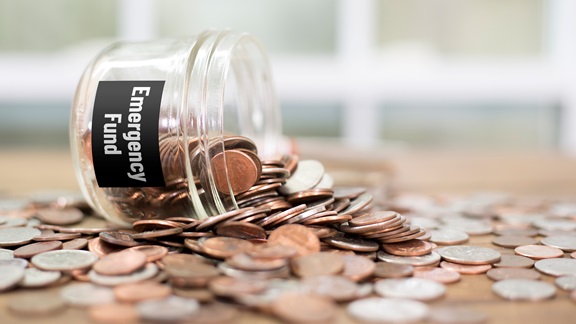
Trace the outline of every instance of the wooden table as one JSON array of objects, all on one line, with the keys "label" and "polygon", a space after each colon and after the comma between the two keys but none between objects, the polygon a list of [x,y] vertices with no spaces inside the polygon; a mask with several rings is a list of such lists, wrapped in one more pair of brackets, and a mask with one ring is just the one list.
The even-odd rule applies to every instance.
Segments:
[{"label": "wooden table", "polygon": [[[330,170],[334,170],[339,181],[349,183],[356,179],[366,185],[376,181],[386,181],[388,189],[430,192],[447,192],[460,193],[481,190],[495,190],[511,192],[516,194],[558,197],[576,197],[576,160],[551,152],[480,152],[385,150],[354,150],[326,144],[319,150],[315,143],[302,146],[302,155],[321,159]],[[491,280],[484,275],[463,275],[461,282],[447,285],[447,296],[429,305],[464,305],[469,308],[479,310],[488,314],[491,323],[574,323],[576,316],[576,303],[570,301],[566,292],[559,290],[555,299],[541,302],[511,302],[500,299],[491,292]],[[78,190],[69,153],[65,149],[48,151],[0,151],[0,189],[3,194],[22,195],[39,190],[65,189]],[[71,308],[55,317],[31,318],[16,317],[6,310],[6,303],[12,296],[39,293],[37,289],[21,290],[0,294],[0,323],[80,323],[89,322],[84,310]],[[238,323],[267,323],[276,322],[271,318],[246,312],[238,319]],[[472,236],[469,244],[495,248],[506,254],[512,251],[492,246],[489,236]],[[347,323],[352,321],[342,309],[336,323]],[[86,225],[97,226],[99,221],[91,218]],[[56,287],[48,290],[52,294],[57,294],[60,288]],[[543,280],[553,283],[553,278],[543,275]],[[375,175],[363,178],[362,173]]]}]

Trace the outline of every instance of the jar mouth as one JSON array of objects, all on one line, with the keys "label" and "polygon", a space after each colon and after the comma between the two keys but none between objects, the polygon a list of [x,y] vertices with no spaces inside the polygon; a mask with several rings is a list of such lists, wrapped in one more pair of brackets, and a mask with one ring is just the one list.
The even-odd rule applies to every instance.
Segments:
[{"label": "jar mouth", "polygon": [[[203,193],[193,185],[189,186],[196,215],[200,219],[238,208],[227,169],[225,168],[228,191],[224,193],[217,189],[216,176],[211,166],[215,156],[221,154],[226,161],[226,139],[230,134],[244,136],[255,141],[259,151],[253,151],[261,156],[272,156],[278,153],[277,144],[281,135],[280,119],[277,99],[271,84],[272,77],[267,58],[260,43],[250,35],[226,31],[208,31],[201,34],[198,38],[197,44],[191,53],[188,64],[189,68],[184,98],[185,116],[196,116],[183,125],[183,139],[185,143],[194,138],[199,141],[197,154],[202,158],[192,161],[189,154],[185,154],[186,163],[189,183],[194,183],[195,167],[202,170]],[[202,195],[210,203],[202,204]],[[235,109],[227,109],[227,105],[235,105]],[[230,99],[236,99],[231,104]]]}]

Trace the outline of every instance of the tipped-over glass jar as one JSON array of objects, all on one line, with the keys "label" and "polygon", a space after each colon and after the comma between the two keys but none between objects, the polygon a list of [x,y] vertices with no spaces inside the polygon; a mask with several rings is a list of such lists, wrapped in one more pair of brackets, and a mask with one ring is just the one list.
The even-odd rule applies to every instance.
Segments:
[{"label": "tipped-over glass jar", "polygon": [[120,42],[112,45],[99,54],[87,68],[79,83],[73,105],[70,129],[71,145],[76,174],[83,194],[94,209],[111,221],[129,223],[141,219],[159,219],[177,216],[183,216],[201,219],[238,208],[235,197],[248,189],[259,180],[261,169],[260,158],[280,155],[281,125],[278,101],[274,91],[268,59],[260,44],[250,35],[224,31],[207,31],[192,39],[164,40],[145,42]]}]

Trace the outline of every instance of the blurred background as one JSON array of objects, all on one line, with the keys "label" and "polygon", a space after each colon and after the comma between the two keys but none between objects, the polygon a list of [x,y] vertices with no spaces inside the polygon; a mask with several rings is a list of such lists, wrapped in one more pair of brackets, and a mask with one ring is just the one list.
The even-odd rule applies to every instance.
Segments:
[{"label": "blurred background", "polygon": [[89,61],[103,48],[115,40],[134,40],[195,35],[208,28],[230,28],[251,33],[259,38],[271,56],[276,86],[281,102],[285,134],[300,138],[318,138],[362,146],[471,149],[576,151],[576,1],[568,0],[270,0],[99,0],[0,0],[0,147],[67,147],[69,112],[77,81]]}]

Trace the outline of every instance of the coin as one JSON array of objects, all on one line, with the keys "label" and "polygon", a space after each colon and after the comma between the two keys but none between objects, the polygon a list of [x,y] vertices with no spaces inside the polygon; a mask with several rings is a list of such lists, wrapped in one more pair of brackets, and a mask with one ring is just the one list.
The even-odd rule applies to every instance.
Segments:
[{"label": "coin", "polygon": [[75,239],[80,237],[82,235],[79,233],[44,233],[40,235],[33,238],[34,241],[42,242],[55,241],[63,241]]},{"label": "coin", "polygon": [[55,209],[49,208],[45,209],[41,209],[37,211],[37,216],[41,222],[48,224],[55,225],[70,225],[78,223],[85,217],[81,210],[76,208],[70,207],[69,208]]},{"label": "coin", "polygon": [[89,315],[91,320],[96,322],[107,323],[137,323],[139,318],[138,312],[136,310],[135,306],[130,304],[103,304],[101,305],[94,305],[89,308]]},{"label": "coin", "polygon": [[527,300],[536,301],[551,298],[556,294],[556,288],[552,285],[546,282],[524,279],[507,279],[494,283],[492,286],[492,291],[497,295],[505,299],[514,300]]},{"label": "coin", "polygon": [[44,252],[61,249],[62,247],[62,242],[58,241],[52,241],[48,242],[42,242],[30,244],[17,248],[14,252],[14,257],[19,258],[30,258],[37,254]]},{"label": "coin", "polygon": [[80,250],[85,248],[88,244],[88,240],[84,238],[77,238],[70,241],[63,242],[62,249],[67,250]]},{"label": "coin", "polygon": [[537,240],[531,237],[525,236],[518,236],[505,235],[501,236],[496,236],[492,239],[492,243],[499,246],[510,248],[515,248],[519,246],[537,244],[538,242]]},{"label": "coin", "polygon": [[232,256],[235,254],[246,252],[252,250],[254,246],[253,244],[247,241],[238,238],[230,237],[213,237],[205,240],[202,245],[204,252],[214,258],[220,259],[224,259]]},{"label": "coin", "polygon": [[65,309],[65,304],[63,300],[51,293],[39,292],[35,291],[34,293],[23,295],[12,296],[8,303],[8,309],[12,312],[21,316],[37,316],[52,315],[60,312]]},{"label": "coin", "polygon": [[172,290],[169,286],[151,281],[141,281],[143,282],[130,283],[119,285],[114,287],[113,290],[115,297],[119,302],[124,302],[133,303],[151,299],[157,299],[164,298],[170,295]]},{"label": "coin", "polygon": [[423,301],[427,301],[439,298],[445,294],[446,289],[444,285],[432,280],[419,278],[396,278],[394,279],[384,279],[379,281],[374,284],[374,291],[378,294],[384,297],[402,298],[413,299]]},{"label": "coin", "polygon": [[436,267],[419,267],[415,269],[413,276],[416,278],[420,278],[432,280],[443,284],[447,284],[457,282],[459,281],[461,277],[459,272],[454,271]]},{"label": "coin", "polygon": [[393,298],[384,298],[372,297],[351,302],[347,307],[347,311],[352,317],[365,322],[380,322],[403,323],[416,322],[424,320],[427,316],[429,312],[428,306],[421,302],[407,299]]},{"label": "coin", "polygon": [[514,250],[516,254],[538,260],[541,259],[554,258],[563,257],[563,251],[559,249],[547,246],[537,245],[526,245],[518,247]]},{"label": "coin", "polygon": [[576,252],[572,252],[570,255],[570,257],[576,259]]},{"label": "coin", "polygon": [[272,313],[281,319],[288,322],[295,322],[299,323],[306,322],[328,322],[336,316],[336,306],[328,299],[324,297],[312,295],[302,294],[287,293],[281,295],[272,302],[271,309]]},{"label": "coin", "polygon": [[414,240],[403,241],[405,242],[383,244],[382,246],[383,250],[391,254],[401,256],[419,256],[427,254],[432,251],[432,245],[429,243],[424,241],[413,239]]},{"label": "coin", "polygon": [[337,302],[343,302],[352,300],[356,298],[358,293],[358,285],[354,282],[342,276],[326,275],[318,275],[304,278],[301,282],[304,292],[327,297]]},{"label": "coin", "polygon": [[385,262],[375,262],[375,268],[373,272],[373,276],[377,278],[398,278],[411,276],[413,274],[414,268],[413,266],[405,264],[400,264]]},{"label": "coin", "polygon": [[8,249],[4,249],[0,248],[0,260],[7,260],[12,259],[14,258],[13,253],[13,251]]},{"label": "coin", "polygon": [[225,297],[234,297],[238,295],[247,294],[257,294],[263,292],[267,287],[267,282],[262,280],[257,280],[246,278],[236,278],[230,277],[222,276],[211,279],[209,283],[208,282],[208,287],[215,295]]},{"label": "coin", "polygon": [[43,270],[66,271],[88,268],[98,260],[98,256],[91,252],[79,250],[56,250],[41,253],[32,257],[31,262],[37,267]]},{"label": "coin", "polygon": [[227,304],[217,302],[215,303],[207,304],[200,307],[198,312],[194,314],[190,320],[195,323],[233,323],[238,316],[239,312],[236,308]]},{"label": "coin", "polygon": [[91,282],[104,286],[114,286],[151,279],[153,277],[158,273],[158,267],[153,263],[148,263],[145,267],[129,274],[123,275],[115,275],[113,276],[100,274],[93,270],[88,272],[88,276]]},{"label": "coin", "polygon": [[493,267],[489,264],[472,265],[466,264],[461,264],[444,261],[443,260],[440,264],[441,267],[445,269],[458,272],[462,274],[478,274],[485,273]]},{"label": "coin", "polygon": [[7,290],[15,286],[22,281],[25,275],[25,270],[21,267],[16,265],[6,264],[4,265],[0,265],[0,273],[2,274],[0,277],[0,292]]},{"label": "coin", "polygon": [[360,252],[369,252],[378,251],[379,247],[378,243],[370,240],[360,239],[362,238],[352,237],[339,235],[323,239],[323,242],[325,242],[340,249],[349,250]]},{"label": "coin", "polygon": [[368,206],[373,201],[373,197],[371,194],[367,193],[363,193],[352,201],[351,201],[350,205],[343,210],[338,214],[343,215],[351,215],[361,211],[362,210]]},{"label": "coin", "polygon": [[346,255],[342,257],[344,264],[344,268],[341,275],[353,281],[358,282],[363,280],[371,276],[374,271],[376,266],[373,261],[363,256],[355,255]]},{"label": "coin", "polygon": [[29,264],[27,260],[19,258],[11,258],[13,259],[0,260],[0,266],[17,266],[24,269],[24,268],[28,267],[28,263]]},{"label": "coin", "polygon": [[45,271],[34,268],[26,268],[23,280],[18,284],[22,287],[31,288],[42,287],[47,286],[54,283],[58,281],[62,276],[61,272],[57,271]]},{"label": "coin", "polygon": [[344,261],[341,255],[327,252],[319,252],[311,254],[296,257],[291,260],[291,268],[294,274],[300,277],[303,277],[319,275],[328,275],[340,273],[344,268]]},{"label": "coin", "polygon": [[251,251],[245,252],[249,255],[254,258],[263,259],[286,259],[295,256],[297,253],[297,249],[292,246],[276,244],[267,243],[256,245]]},{"label": "coin", "polygon": [[249,190],[259,179],[262,166],[259,159],[252,159],[247,153],[240,150],[226,150],[215,155],[211,158],[212,172],[216,189],[221,193],[228,195],[237,195]]},{"label": "coin", "polygon": [[297,169],[295,171],[282,187],[279,188],[279,192],[285,195],[289,195],[301,191],[314,188],[321,180],[324,175],[324,166],[320,162],[313,160],[303,160],[299,161]]},{"label": "coin", "polygon": [[68,304],[72,306],[84,307],[89,306],[96,305],[113,303],[115,299],[113,291],[109,288],[95,285],[91,283],[74,283],[64,287],[60,291],[61,298]]},{"label": "coin", "polygon": [[431,236],[430,241],[438,244],[447,245],[454,245],[464,243],[468,241],[469,235],[463,231],[447,229],[441,230],[431,230],[430,232]]},{"label": "coin", "polygon": [[565,252],[572,252],[576,251],[576,236],[564,236],[556,235],[554,236],[550,236],[546,237],[541,240],[541,244],[563,250]]},{"label": "coin", "polygon": [[23,227],[12,227],[10,228],[0,228],[0,247],[16,246],[26,244],[30,242],[34,237],[41,235],[41,231],[35,228]]},{"label": "coin", "polygon": [[503,254],[499,262],[493,264],[494,267],[499,268],[507,268],[505,267],[514,268],[531,268],[534,264],[534,260],[529,258],[517,255],[509,255]]},{"label": "coin", "polygon": [[374,224],[391,220],[398,217],[398,213],[391,211],[379,211],[377,212],[369,213],[356,217],[348,223],[352,226],[361,226]]},{"label": "coin", "polygon": [[262,259],[252,257],[248,254],[244,253],[234,254],[232,257],[226,259],[226,263],[231,266],[237,269],[251,271],[261,271],[272,270],[284,267],[288,264],[285,259],[281,258],[276,259],[272,258],[266,258]]},{"label": "coin", "polygon": [[166,322],[173,321],[178,321],[193,315],[198,311],[199,307],[198,302],[192,299],[189,299],[176,296],[171,296],[163,299],[142,301],[136,305],[138,313],[142,319],[150,321]]},{"label": "coin", "polygon": [[436,264],[440,261],[441,257],[438,253],[433,251],[427,254],[420,256],[413,256],[409,257],[397,256],[387,253],[383,251],[378,251],[377,257],[380,261],[395,263],[412,265],[413,266],[424,266]]},{"label": "coin", "polygon": [[216,227],[216,234],[222,236],[226,236],[238,238],[246,240],[251,239],[267,239],[266,231],[262,227],[255,224],[237,221],[232,222],[227,222],[223,224]]},{"label": "coin", "polygon": [[119,246],[128,247],[132,247],[137,246],[143,244],[135,240],[132,234],[128,233],[120,232],[112,232],[106,231],[108,232],[101,232],[99,235],[99,239],[107,243]]},{"label": "coin", "polygon": [[576,290],[576,275],[569,275],[567,276],[561,276],[555,279],[555,285],[564,290],[573,291],[571,290]]},{"label": "coin", "polygon": [[130,250],[124,251],[109,254],[100,259],[93,265],[92,269],[102,275],[114,276],[117,275],[124,275],[132,273],[137,270],[142,268],[146,264],[147,258],[145,254],[141,252]]},{"label": "coin", "polygon": [[491,269],[486,273],[489,278],[495,281],[498,281],[508,279],[527,279],[536,280],[540,279],[540,274],[536,271],[532,269],[516,268],[498,268],[494,269]]},{"label": "coin", "polygon": [[303,225],[293,224],[283,225],[272,231],[268,238],[268,242],[271,244],[282,245],[288,246],[296,249],[298,255],[304,255],[314,253],[320,251],[320,242],[317,236],[309,229]]},{"label": "coin", "polygon": [[476,246],[448,246],[435,250],[443,259],[456,263],[474,265],[495,263],[500,260],[501,254],[497,251],[493,249]]},{"label": "coin", "polygon": [[554,258],[550,259],[545,259],[537,261],[534,266],[539,271],[545,274],[558,277],[558,276],[569,275],[576,275],[576,259],[560,258]]},{"label": "coin", "polygon": [[448,307],[434,308],[430,313],[429,318],[433,323],[452,324],[479,324],[487,322],[488,318],[486,314],[473,310],[456,306],[458,307]]}]

